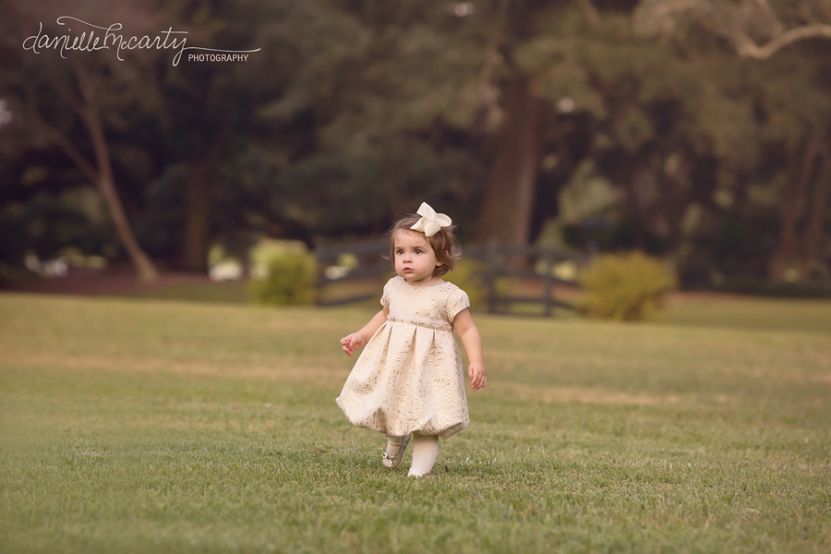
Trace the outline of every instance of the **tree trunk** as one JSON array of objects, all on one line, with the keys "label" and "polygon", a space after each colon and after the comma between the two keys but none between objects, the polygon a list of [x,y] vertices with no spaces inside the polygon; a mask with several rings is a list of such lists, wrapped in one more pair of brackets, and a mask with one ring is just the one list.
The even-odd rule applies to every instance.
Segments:
[{"label": "tree trunk", "polygon": [[223,149],[231,135],[231,129],[226,127],[217,134],[209,148],[199,157],[190,161],[188,165],[186,200],[186,227],[179,259],[181,268],[189,271],[206,273],[208,269],[208,257],[211,234],[211,188],[210,184],[211,172]]},{"label": "tree trunk", "polygon": [[203,273],[207,271],[210,230],[210,188],[208,183],[209,173],[213,163],[213,157],[209,155],[189,163],[188,167],[186,201],[186,224],[180,256],[180,265],[184,270]]},{"label": "tree trunk", "polygon": [[824,216],[831,191],[831,157],[825,155],[815,186],[811,206],[811,211],[804,235],[803,247],[804,257],[800,273],[803,280],[810,278],[810,271],[815,261],[818,246],[822,236]]},{"label": "tree trunk", "polygon": [[797,225],[804,209],[806,192],[814,171],[815,162],[819,152],[818,142],[811,138],[799,164],[794,158],[792,164],[791,179],[786,188],[786,194],[778,243],[769,265],[769,274],[774,280],[781,281],[785,279],[785,274],[793,263],[797,255]]},{"label": "tree trunk", "polygon": [[655,191],[659,188],[655,183],[656,178],[652,170],[646,162],[642,161],[632,172],[628,180],[628,186],[626,190],[626,199],[629,205],[630,213],[633,219],[629,226],[632,233],[633,246],[638,250],[645,251],[647,246],[646,232],[649,228],[650,222],[649,214],[656,209],[655,204],[657,200]]},{"label": "tree trunk", "polygon": [[154,264],[138,243],[131,229],[115,186],[108,146],[101,123],[93,88],[86,75],[81,71],[77,71],[80,87],[86,103],[84,118],[91,137],[98,170],[98,178],[96,184],[104,197],[120,240],[127,252],[136,270],[139,282],[146,283],[156,281],[159,276]]},{"label": "tree trunk", "polygon": [[[400,216],[405,209],[406,204],[400,197],[396,183],[396,169],[392,151],[393,137],[392,133],[387,132],[381,143],[380,148],[382,168],[381,169],[381,186],[387,197],[389,212],[395,217]],[[416,208],[410,208],[409,211],[414,212]]]},{"label": "tree trunk", "polygon": [[528,78],[524,77],[515,77],[508,86],[506,111],[498,142],[496,158],[492,168],[477,232],[477,240],[484,242],[492,238],[507,244],[522,245],[528,243],[538,166],[538,117],[541,101],[530,94]]}]

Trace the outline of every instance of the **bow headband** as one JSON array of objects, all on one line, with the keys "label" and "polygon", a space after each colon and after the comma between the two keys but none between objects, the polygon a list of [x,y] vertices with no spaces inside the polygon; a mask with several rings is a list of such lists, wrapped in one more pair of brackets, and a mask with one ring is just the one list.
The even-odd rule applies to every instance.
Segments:
[{"label": "bow headband", "polygon": [[435,235],[441,228],[450,226],[452,222],[451,218],[444,214],[438,213],[424,201],[416,213],[422,216],[410,229],[422,232],[428,237]]}]

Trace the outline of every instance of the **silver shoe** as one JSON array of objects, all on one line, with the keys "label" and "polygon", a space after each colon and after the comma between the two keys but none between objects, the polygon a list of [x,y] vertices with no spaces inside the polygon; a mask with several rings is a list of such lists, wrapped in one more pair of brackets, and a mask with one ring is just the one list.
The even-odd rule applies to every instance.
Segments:
[{"label": "silver shoe", "polygon": [[382,455],[382,463],[386,469],[396,469],[403,459],[404,453],[412,435],[408,435],[404,437],[397,451],[394,455],[391,455],[385,450]]}]

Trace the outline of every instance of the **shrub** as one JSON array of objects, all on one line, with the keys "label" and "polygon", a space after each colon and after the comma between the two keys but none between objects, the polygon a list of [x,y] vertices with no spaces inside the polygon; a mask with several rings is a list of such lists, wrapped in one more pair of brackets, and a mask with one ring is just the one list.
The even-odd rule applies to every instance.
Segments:
[{"label": "shrub", "polygon": [[648,318],[661,308],[664,295],[677,287],[677,278],[661,260],[649,257],[640,252],[621,255],[602,255],[580,273],[578,281],[585,290],[585,295],[579,306],[588,316],[621,321],[639,321]]},{"label": "shrub", "polygon": [[315,260],[311,254],[299,252],[284,252],[271,258],[266,265],[267,271],[264,278],[251,281],[251,291],[256,302],[263,304],[276,305],[298,305],[309,304],[314,302],[316,273]]}]

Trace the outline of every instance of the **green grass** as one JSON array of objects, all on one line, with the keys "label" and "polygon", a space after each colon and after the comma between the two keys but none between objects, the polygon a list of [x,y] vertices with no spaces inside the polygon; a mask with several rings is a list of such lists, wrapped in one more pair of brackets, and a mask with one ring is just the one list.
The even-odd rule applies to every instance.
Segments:
[{"label": "green grass", "polygon": [[144,289],[130,294],[134,297],[146,299],[165,300],[173,300],[193,302],[202,302],[243,304],[252,303],[252,295],[249,289],[249,281],[236,281],[195,283],[185,283],[175,284],[164,287]]},{"label": "green grass", "polygon": [[283,309],[167,301],[75,298],[4,294],[0,296],[0,552],[378,552],[828,552],[831,547],[831,333],[827,324],[831,304],[740,300],[725,310],[721,304],[681,304],[659,324],[623,325],[589,321],[475,316],[484,339],[489,385],[485,391],[469,392],[472,426],[443,444],[435,473],[419,481],[405,477],[410,457],[393,473],[381,468],[382,437],[350,426],[333,402],[353,363],[340,352],[338,338],[364,324],[372,312],[356,309]]},{"label": "green grass", "polygon": [[815,300],[758,298],[752,300],[736,296],[694,295],[685,297],[681,296],[669,301],[669,309],[663,317],[664,321],[679,325],[737,328],[760,330],[823,331],[831,333],[831,301]]}]

